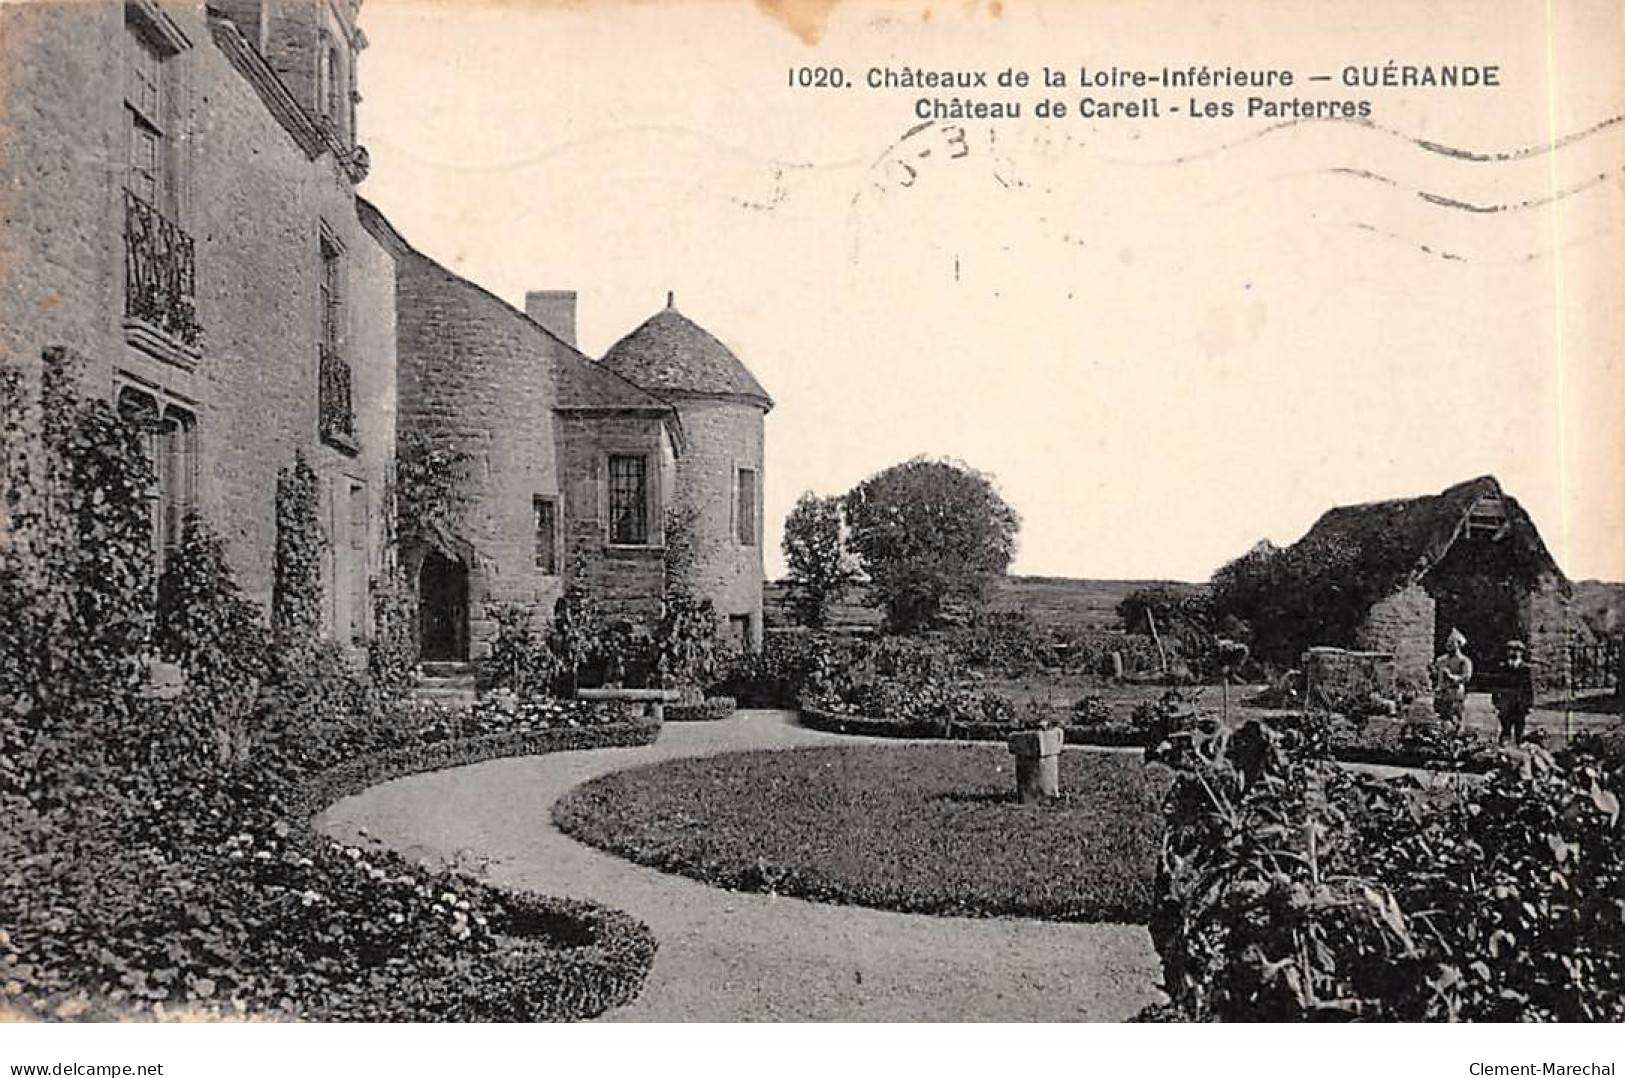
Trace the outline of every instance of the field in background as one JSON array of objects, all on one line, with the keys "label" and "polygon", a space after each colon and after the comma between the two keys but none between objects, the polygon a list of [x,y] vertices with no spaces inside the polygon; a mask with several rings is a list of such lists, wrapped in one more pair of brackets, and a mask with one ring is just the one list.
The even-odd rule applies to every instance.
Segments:
[{"label": "field in background", "polygon": [[[991,604],[995,610],[1024,610],[1043,628],[1054,630],[1106,629],[1120,628],[1116,607],[1134,589],[1162,582],[1145,580],[1096,580],[1065,578],[1010,576],[1000,581],[993,592]],[[876,627],[881,621],[880,611],[853,600],[837,607],[832,616],[831,627],[837,631]],[[764,589],[765,625],[770,628],[793,625],[786,606],[787,589],[783,581],[769,582]],[[1181,584],[1176,586],[1200,589],[1203,585]]]},{"label": "field in background", "polygon": [[[1101,580],[1010,575],[995,586],[991,607],[1000,610],[1025,610],[1043,628],[1054,630],[1105,629],[1122,628],[1116,614],[1116,606],[1136,588],[1159,584],[1200,591],[1207,585],[1149,580]],[[1616,631],[1625,624],[1625,584],[1589,580],[1574,582],[1574,609],[1598,632]],[[837,631],[875,628],[881,621],[880,611],[862,604],[860,588],[849,601],[836,608],[830,626]],[[782,580],[764,585],[765,623],[768,628],[793,626],[786,606],[787,588]]]}]

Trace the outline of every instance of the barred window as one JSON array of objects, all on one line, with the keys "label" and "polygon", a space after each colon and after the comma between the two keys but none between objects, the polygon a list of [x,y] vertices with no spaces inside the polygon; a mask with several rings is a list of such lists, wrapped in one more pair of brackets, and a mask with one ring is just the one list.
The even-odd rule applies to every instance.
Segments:
[{"label": "barred window", "polygon": [[622,545],[642,545],[648,543],[648,489],[647,458],[639,455],[611,455],[609,459],[609,537],[611,543]]}]

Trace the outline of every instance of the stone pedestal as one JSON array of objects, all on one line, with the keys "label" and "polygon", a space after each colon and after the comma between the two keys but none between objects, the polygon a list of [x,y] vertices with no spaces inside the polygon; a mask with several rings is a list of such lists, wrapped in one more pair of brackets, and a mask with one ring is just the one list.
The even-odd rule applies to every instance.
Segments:
[{"label": "stone pedestal", "polygon": [[1059,756],[1064,738],[1063,730],[1057,727],[1020,732],[1010,736],[1008,743],[1009,751],[1015,756],[1018,798],[1024,805],[1059,796]]}]

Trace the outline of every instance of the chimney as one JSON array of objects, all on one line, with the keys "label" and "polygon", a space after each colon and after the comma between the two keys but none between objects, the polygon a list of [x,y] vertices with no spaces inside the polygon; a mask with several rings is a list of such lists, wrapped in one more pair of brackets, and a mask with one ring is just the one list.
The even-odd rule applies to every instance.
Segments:
[{"label": "chimney", "polygon": [[577,293],[572,290],[539,290],[526,292],[525,303],[526,313],[530,318],[573,347],[577,347],[576,330]]}]

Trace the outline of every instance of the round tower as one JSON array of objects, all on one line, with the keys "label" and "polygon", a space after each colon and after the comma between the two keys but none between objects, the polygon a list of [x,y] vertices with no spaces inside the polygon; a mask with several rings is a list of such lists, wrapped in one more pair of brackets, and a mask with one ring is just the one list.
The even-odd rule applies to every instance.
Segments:
[{"label": "round tower", "polygon": [[606,367],[669,403],[677,410],[684,444],[676,467],[676,491],[670,505],[692,512],[694,556],[690,579],[694,592],[713,601],[727,637],[738,646],[759,649],[762,637],[763,557],[764,419],[774,402],[740,360],[714,336],[676,310],[671,293],[665,307],[611,347],[602,360]]}]

